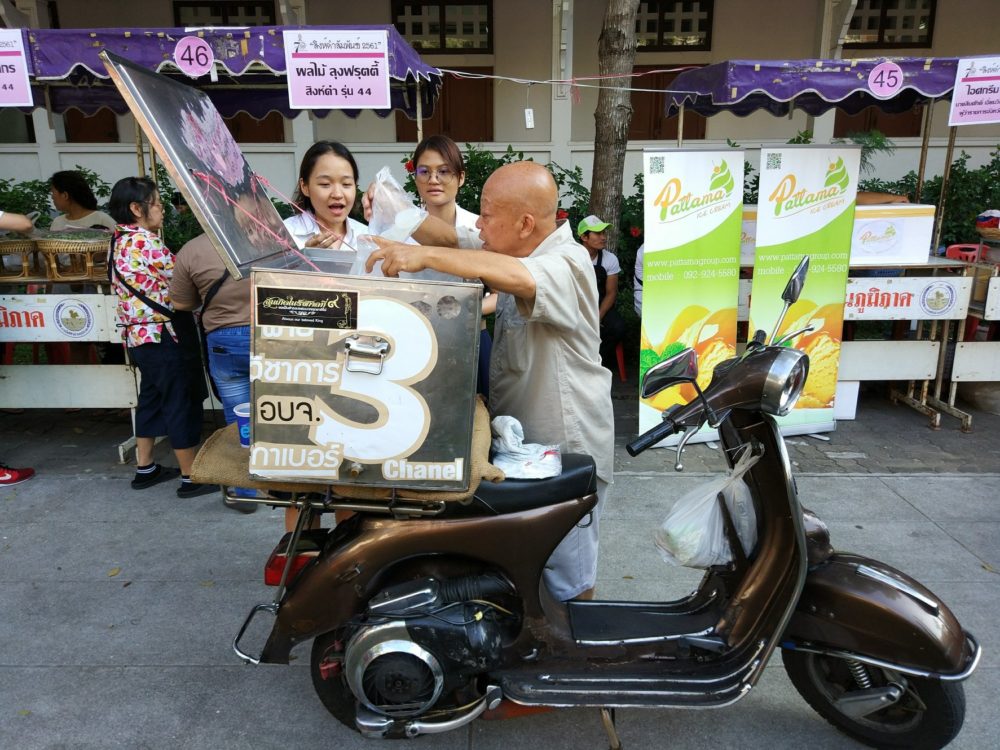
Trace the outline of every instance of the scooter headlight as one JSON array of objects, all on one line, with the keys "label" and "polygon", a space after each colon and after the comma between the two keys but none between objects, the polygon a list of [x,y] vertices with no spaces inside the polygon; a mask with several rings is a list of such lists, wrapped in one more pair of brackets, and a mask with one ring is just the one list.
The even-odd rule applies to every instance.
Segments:
[{"label": "scooter headlight", "polygon": [[807,378],[809,369],[808,356],[802,352],[792,348],[783,348],[777,354],[767,375],[762,394],[761,407],[764,412],[777,417],[785,416],[792,410],[801,393]]}]

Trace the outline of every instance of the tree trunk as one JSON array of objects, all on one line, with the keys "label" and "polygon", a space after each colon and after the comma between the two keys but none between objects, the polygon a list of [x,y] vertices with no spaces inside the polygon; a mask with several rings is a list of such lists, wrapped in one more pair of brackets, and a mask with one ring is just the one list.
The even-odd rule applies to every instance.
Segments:
[{"label": "tree trunk", "polygon": [[618,242],[623,173],[625,153],[633,110],[629,90],[632,79],[628,77],[632,72],[636,53],[635,22],[639,0],[608,0],[599,42],[599,71],[601,76],[598,103],[595,113],[596,131],[590,205],[590,212],[613,224],[613,231],[608,232],[608,249],[614,252]]}]

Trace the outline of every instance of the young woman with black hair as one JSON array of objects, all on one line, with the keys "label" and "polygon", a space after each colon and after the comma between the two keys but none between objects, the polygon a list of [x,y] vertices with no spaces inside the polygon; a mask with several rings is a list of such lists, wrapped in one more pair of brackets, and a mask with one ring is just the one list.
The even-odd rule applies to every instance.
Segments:
[{"label": "young woman with black hair", "polygon": [[343,144],[333,141],[318,141],[308,149],[300,166],[299,177],[293,201],[302,212],[285,220],[285,224],[293,236],[299,248],[309,247],[356,250],[356,237],[366,231],[365,225],[351,218],[350,214],[355,202],[359,175],[357,164],[352,154]]},{"label": "young woman with black hair", "polygon": [[[187,498],[219,491],[217,486],[191,482],[190,473],[200,440],[203,415],[202,403],[207,394],[197,334],[191,313],[175,313],[170,302],[168,287],[174,265],[174,256],[157,234],[163,223],[163,207],[155,183],[146,177],[128,177],[113,186],[109,208],[117,223],[109,257],[109,271],[118,300],[117,315],[130,357],[142,374],[135,416],[137,471],[130,485],[135,489],[144,489],[181,475],[181,483],[176,492],[178,497]],[[180,470],[155,464],[153,457],[154,438],[167,434],[177,459]]]},{"label": "young woman with black hair", "polygon": [[68,170],[54,173],[50,179],[50,191],[53,204],[61,215],[52,220],[51,230],[58,231],[77,229],[99,228],[114,231],[116,221],[106,213],[97,209],[97,200],[81,172]]}]

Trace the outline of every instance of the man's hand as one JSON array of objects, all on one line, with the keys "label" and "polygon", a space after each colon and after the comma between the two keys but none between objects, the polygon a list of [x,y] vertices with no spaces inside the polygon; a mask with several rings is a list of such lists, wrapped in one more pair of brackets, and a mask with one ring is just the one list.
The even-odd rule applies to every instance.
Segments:
[{"label": "man's hand", "polygon": [[391,277],[398,277],[400,271],[414,273],[429,268],[426,261],[428,253],[427,249],[418,245],[411,245],[393,242],[377,236],[372,236],[369,238],[378,245],[378,249],[372,252],[366,263],[366,272],[371,273],[376,262],[382,261],[381,269],[384,276]]}]

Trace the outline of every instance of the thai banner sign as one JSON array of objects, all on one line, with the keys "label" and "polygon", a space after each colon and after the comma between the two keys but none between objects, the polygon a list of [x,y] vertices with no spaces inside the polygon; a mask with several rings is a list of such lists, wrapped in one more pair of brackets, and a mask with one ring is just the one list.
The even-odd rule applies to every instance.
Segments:
[{"label": "thai banner sign", "polygon": [[0,342],[48,342],[77,341],[81,342],[112,341],[121,342],[121,336],[116,327],[115,307],[117,298],[113,295],[0,295]]},{"label": "thai banner sign", "polygon": [[290,107],[294,109],[390,109],[390,100],[388,45],[387,33],[383,30],[295,30],[283,32],[285,57]]},{"label": "thai banner sign", "polygon": [[789,276],[805,254],[810,257],[809,275],[798,301],[790,307],[778,332],[779,336],[810,326],[815,330],[793,338],[789,343],[810,356],[810,373],[795,410],[781,421],[783,426],[832,427],[848,268],[852,238],[860,149],[848,146],[801,146],[761,150],[761,167],[756,235],[757,241],[750,309],[750,335],[760,327],[769,335],[780,316],[784,304],[781,295]]},{"label": "thai banner sign", "polygon": [[974,280],[970,277],[938,277],[861,278],[848,278],[845,306],[845,320],[903,320],[966,319]]},{"label": "thai banner sign", "polygon": [[978,58],[959,59],[949,115],[949,126],[979,124],[1000,123],[1000,57],[976,57]]},{"label": "thai banner sign", "polygon": [[27,60],[25,54],[22,33],[21,29],[0,29],[0,106],[33,106],[33,98],[30,90]]},{"label": "thai banner sign", "polygon": [[[644,153],[645,203],[644,209],[645,239],[640,377],[653,365],[690,346],[699,354],[698,385],[703,388],[709,384],[715,365],[735,355],[740,241],[743,193],[743,151],[728,149],[721,151],[690,150],[648,151]],[[640,431],[645,431],[661,421],[661,412],[676,404],[685,404],[697,396],[694,388],[687,384],[670,388],[640,403]]]}]

